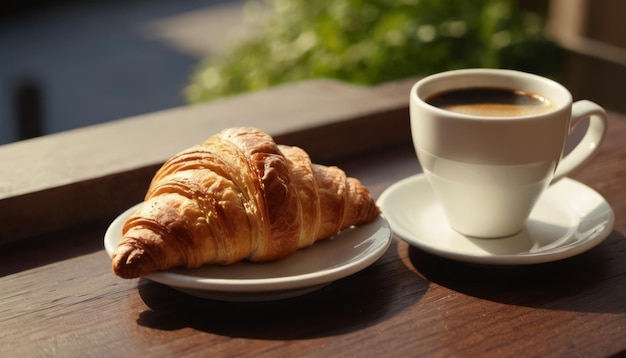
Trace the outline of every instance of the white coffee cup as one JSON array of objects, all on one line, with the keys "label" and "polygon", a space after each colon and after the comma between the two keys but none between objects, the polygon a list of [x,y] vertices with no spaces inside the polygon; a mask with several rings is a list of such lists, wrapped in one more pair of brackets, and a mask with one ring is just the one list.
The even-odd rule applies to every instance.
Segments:
[{"label": "white coffee cup", "polygon": [[[554,81],[543,77],[518,71],[494,69],[467,69],[439,73],[420,80],[413,87],[410,94],[410,110],[412,138],[419,161],[434,192],[442,204],[450,226],[455,230],[467,236],[486,238],[506,237],[522,231],[533,207],[542,193],[548,186],[582,165],[595,153],[606,133],[607,123],[605,111],[595,103],[584,100],[573,103],[571,94],[566,88]],[[549,108],[543,113],[493,116],[477,114],[466,114],[440,108],[426,102],[433,96],[455,90],[469,88],[495,88],[515,90],[538,95],[549,101]],[[575,126],[585,119],[589,119],[589,126],[584,136],[572,151],[563,158],[565,143]]]}]

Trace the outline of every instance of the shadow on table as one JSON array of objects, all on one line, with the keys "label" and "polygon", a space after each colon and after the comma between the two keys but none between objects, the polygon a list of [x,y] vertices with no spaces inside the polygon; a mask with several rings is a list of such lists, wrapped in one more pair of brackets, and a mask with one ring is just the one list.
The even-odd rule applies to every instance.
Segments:
[{"label": "shadow on table", "polygon": [[[412,305],[421,298],[428,289],[428,282],[410,272],[397,256],[397,241],[393,242],[387,253],[375,264],[360,272],[307,295],[280,301],[239,303],[208,300],[186,295],[163,285],[154,283],[144,279],[140,280],[139,292],[143,300],[150,309],[141,313],[138,319],[140,325],[163,330],[175,330],[187,327],[224,336],[279,340],[302,339],[329,336],[359,330],[394,316]],[[399,279],[388,279],[393,276]]]},{"label": "shadow on table", "polygon": [[620,257],[619,253],[626,254],[626,239],[619,233],[614,231],[603,243],[587,252],[570,258],[554,262],[530,265],[510,266],[491,266],[462,263],[435,256],[412,247],[408,249],[411,263],[427,280],[465,294],[484,299],[507,304],[557,310],[581,312],[626,312],[626,258]]},{"label": "shadow on table", "polygon": [[27,270],[102,250],[102,238],[106,229],[112,218],[107,218],[90,221],[80,225],[57,232],[46,234],[36,237],[6,244],[0,246],[0,277],[6,276]]}]

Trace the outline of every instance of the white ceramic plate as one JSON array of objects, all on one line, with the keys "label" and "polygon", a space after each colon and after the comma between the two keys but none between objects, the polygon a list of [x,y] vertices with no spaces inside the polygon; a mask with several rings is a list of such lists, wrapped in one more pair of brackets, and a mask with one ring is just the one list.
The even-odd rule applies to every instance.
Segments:
[{"label": "white ceramic plate", "polygon": [[397,182],[389,187],[378,199],[383,215],[389,222],[393,231],[406,242],[415,247],[439,256],[460,261],[483,264],[509,265],[533,264],[558,260],[573,256],[588,250],[602,242],[611,233],[614,223],[614,213],[604,198],[592,189],[577,181],[567,178],[562,179],[550,187],[542,196],[531,214],[524,230],[519,234],[505,238],[487,239],[467,237],[451,229],[448,225],[442,208],[424,175],[419,174]]},{"label": "white ceramic plate", "polygon": [[[391,242],[391,230],[385,218],[379,217],[370,223],[360,226],[346,229],[334,237],[320,241],[285,258],[275,261],[264,263],[242,262],[227,266],[215,265],[206,265],[196,269],[178,269],[150,274],[146,278],[169,286],[183,292],[200,297],[213,299],[233,301],[265,301],[289,298],[305,294],[362,270],[375,262],[385,253]],[[105,234],[104,243],[105,249],[110,258],[121,237],[121,229],[126,220],[137,208],[139,204],[124,212],[111,223]]]}]

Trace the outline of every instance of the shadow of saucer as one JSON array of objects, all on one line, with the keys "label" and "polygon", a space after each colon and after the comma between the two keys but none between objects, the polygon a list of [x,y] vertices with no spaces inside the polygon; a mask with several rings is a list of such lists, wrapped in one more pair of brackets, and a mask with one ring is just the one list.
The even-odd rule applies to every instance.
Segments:
[{"label": "shadow of saucer", "polygon": [[471,264],[454,261],[433,255],[412,247],[409,248],[409,258],[412,265],[428,280],[461,293],[484,299],[507,304],[549,309],[582,312],[626,312],[626,260],[617,257],[616,252],[626,252],[626,239],[619,233],[614,230],[605,241],[589,251],[573,257],[553,262],[532,265],[498,266]]},{"label": "shadow of saucer", "polygon": [[209,300],[187,295],[163,285],[144,279],[140,280],[139,291],[141,297],[150,309],[141,313],[137,321],[140,325],[163,330],[177,330],[187,327],[224,336],[274,340],[303,339],[335,335],[357,330],[370,326],[395,315],[414,304],[428,290],[428,283],[408,270],[398,258],[396,241],[377,263],[356,274],[333,283],[319,290],[303,296],[279,301],[257,302],[232,302]]}]

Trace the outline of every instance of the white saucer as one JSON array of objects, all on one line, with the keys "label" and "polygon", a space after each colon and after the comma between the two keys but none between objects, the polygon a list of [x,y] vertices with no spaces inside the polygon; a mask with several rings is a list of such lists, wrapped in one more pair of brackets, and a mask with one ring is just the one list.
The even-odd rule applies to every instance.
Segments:
[{"label": "white saucer", "polygon": [[402,239],[411,245],[430,253],[454,260],[481,264],[510,265],[534,264],[558,260],[573,256],[588,250],[602,242],[612,231],[614,220],[613,211],[604,198],[592,189],[577,181],[567,178],[562,179],[550,187],[542,196],[531,214],[524,231],[516,235],[504,238],[492,239],[483,239],[468,237],[453,230],[448,226],[443,209],[434,195],[428,182],[423,173],[402,180],[390,186],[378,199],[378,204],[394,232]]},{"label": "white saucer", "polygon": [[[346,229],[334,237],[320,241],[283,259],[266,263],[258,263],[242,262],[227,266],[215,265],[206,265],[196,269],[178,269],[150,274],[146,278],[166,285],[185,293],[204,298],[231,301],[266,301],[290,298],[306,294],[364,269],[374,263],[385,253],[391,242],[391,230],[387,221],[382,216],[369,223],[361,226]],[[105,234],[104,241],[105,251],[111,256],[121,237],[122,225],[138,206],[134,206],[117,217],[110,225]]]}]

